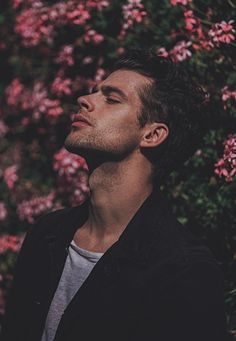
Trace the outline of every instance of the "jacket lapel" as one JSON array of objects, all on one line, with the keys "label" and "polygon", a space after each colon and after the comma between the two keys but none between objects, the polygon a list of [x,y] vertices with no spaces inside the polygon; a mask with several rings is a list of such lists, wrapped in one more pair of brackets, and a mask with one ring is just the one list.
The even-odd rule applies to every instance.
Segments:
[{"label": "jacket lapel", "polygon": [[64,214],[64,216],[54,224],[53,228],[49,234],[45,235],[45,240],[48,247],[49,254],[50,270],[50,281],[49,285],[50,289],[50,298],[52,299],[56,289],[62,273],[68,252],[68,248],[70,243],[73,238],[75,231],[86,221],[87,215],[87,201],[80,206],[68,209],[68,213]]}]

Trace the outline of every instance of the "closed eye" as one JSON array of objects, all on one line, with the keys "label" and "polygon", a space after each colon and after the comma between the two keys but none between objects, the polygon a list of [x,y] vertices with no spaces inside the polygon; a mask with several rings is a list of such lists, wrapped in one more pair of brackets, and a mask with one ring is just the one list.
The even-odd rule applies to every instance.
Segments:
[{"label": "closed eye", "polygon": [[116,104],[120,103],[120,101],[107,97],[106,96],[105,101],[109,104]]},{"label": "closed eye", "polygon": [[[109,104],[119,104],[122,103],[118,100],[110,97],[108,97],[108,93],[112,92],[112,90],[111,89],[107,87],[108,88],[103,87],[102,90],[102,92],[105,98],[105,102]],[[89,89],[89,94],[93,94],[99,92],[99,90],[97,85],[94,86]],[[107,94],[105,93],[108,92]]]}]

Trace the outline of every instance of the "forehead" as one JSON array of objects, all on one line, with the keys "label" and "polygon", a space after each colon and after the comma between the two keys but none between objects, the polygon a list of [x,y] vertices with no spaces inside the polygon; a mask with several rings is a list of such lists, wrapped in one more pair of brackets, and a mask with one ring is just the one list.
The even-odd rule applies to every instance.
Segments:
[{"label": "forehead", "polygon": [[118,88],[123,91],[128,98],[129,99],[138,99],[139,101],[139,97],[138,90],[140,89],[145,85],[150,84],[151,80],[147,77],[138,73],[138,72],[127,70],[119,70],[112,72],[102,83],[102,85],[113,86]]}]

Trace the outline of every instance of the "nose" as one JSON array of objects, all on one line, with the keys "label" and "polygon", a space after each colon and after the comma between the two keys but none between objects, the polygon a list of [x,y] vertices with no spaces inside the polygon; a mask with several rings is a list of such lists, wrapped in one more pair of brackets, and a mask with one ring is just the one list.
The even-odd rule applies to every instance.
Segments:
[{"label": "nose", "polygon": [[77,101],[79,105],[80,110],[81,109],[84,109],[89,112],[94,110],[94,104],[91,102],[92,101],[88,99],[88,95],[84,96],[82,96],[78,97]]}]

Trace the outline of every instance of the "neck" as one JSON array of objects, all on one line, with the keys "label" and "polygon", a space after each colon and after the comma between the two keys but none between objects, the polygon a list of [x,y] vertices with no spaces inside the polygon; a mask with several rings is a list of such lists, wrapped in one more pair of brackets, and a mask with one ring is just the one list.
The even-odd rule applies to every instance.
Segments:
[{"label": "neck", "polygon": [[90,235],[93,235],[96,239],[100,240],[108,238],[117,239],[123,231],[133,216],[137,211],[145,200],[151,193],[153,189],[149,176],[151,169],[149,164],[132,160],[125,160],[125,161],[114,163],[104,163],[95,169],[94,169],[89,178],[90,193],[89,214],[88,220],[85,226]]}]

